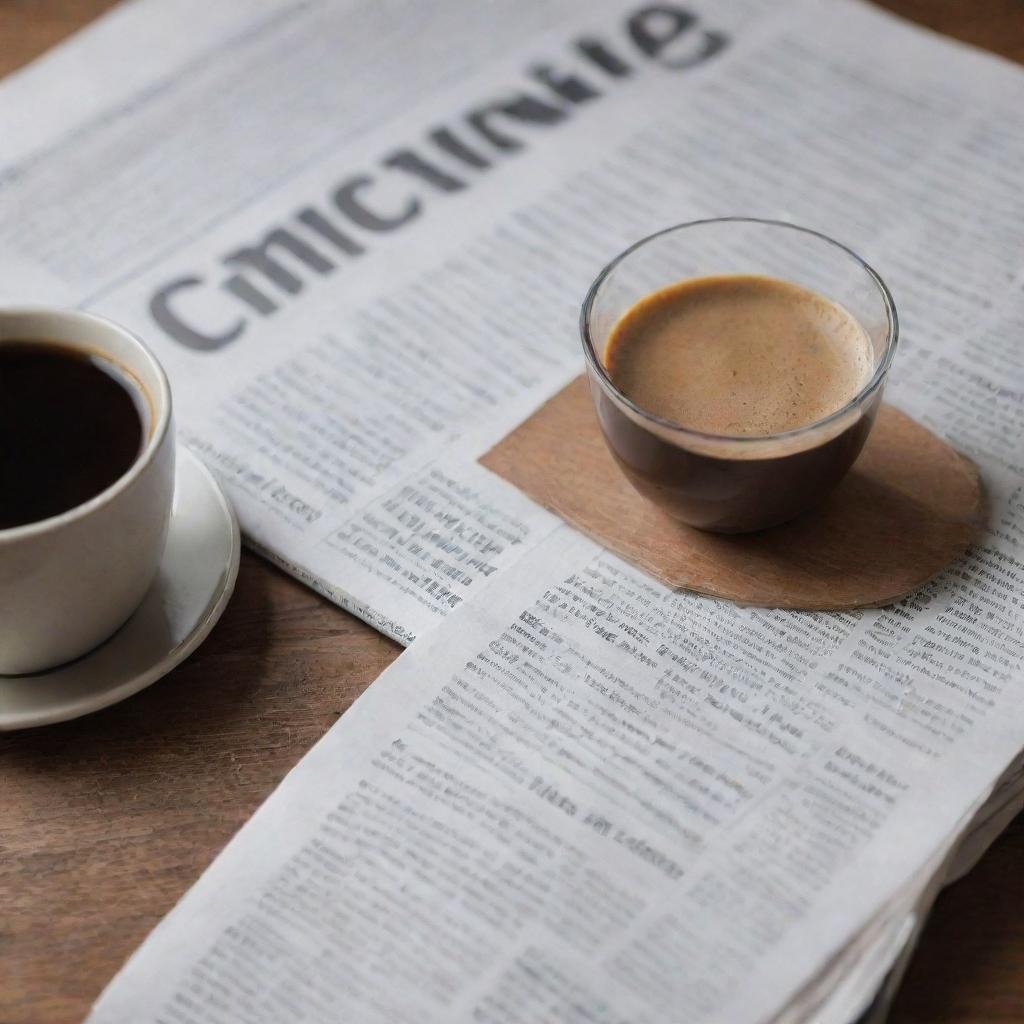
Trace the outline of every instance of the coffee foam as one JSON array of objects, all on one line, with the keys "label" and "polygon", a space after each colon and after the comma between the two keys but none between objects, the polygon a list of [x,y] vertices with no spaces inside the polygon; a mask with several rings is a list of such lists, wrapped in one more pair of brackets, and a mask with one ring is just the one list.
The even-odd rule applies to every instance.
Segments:
[{"label": "coffee foam", "polygon": [[849,312],[822,296],[794,284],[763,276],[733,275],[689,279],[654,292],[630,308],[611,331],[606,351],[606,367],[617,388],[644,410],[692,431],[733,438],[762,438],[801,428],[826,418],[846,406],[866,385],[874,369],[873,349],[865,330]]}]

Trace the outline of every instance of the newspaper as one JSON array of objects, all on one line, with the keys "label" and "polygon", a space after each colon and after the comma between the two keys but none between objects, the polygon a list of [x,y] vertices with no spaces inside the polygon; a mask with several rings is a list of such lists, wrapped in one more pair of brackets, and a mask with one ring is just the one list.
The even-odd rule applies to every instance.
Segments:
[{"label": "newspaper", "polygon": [[[126,967],[95,1009],[95,1021],[530,1021],[645,1022],[846,1019],[860,1010],[914,931],[969,824],[992,826],[1020,792],[1013,771],[1024,733],[1016,690],[1024,671],[1024,261],[1021,254],[1024,79],[1020,69],[913,28],[853,0],[630,2],[161,4],[139,0],[0,87],[0,300],[77,304],[127,322],[153,344],[172,376],[181,434],[220,474],[251,542],[307,582],[406,644],[420,636],[290,775]],[[579,300],[601,264],[635,238],[669,223],[729,212],[789,218],[847,241],[882,270],[899,304],[904,334],[888,397],[979,461],[992,506],[989,534],[941,578],[890,609],[829,615],[745,609],[666,589],[573,532],[476,464],[477,456],[580,370],[575,323]]]},{"label": "newspaper", "polygon": [[[739,0],[706,23],[680,8],[590,0],[532,0],[528,3],[292,2],[216,5],[188,0],[163,5],[144,0],[115,15],[0,89],[0,241],[5,261],[0,300],[63,302],[106,313],[138,330],[155,348],[172,378],[181,437],[205,458],[229,490],[248,542],[320,591],[406,644],[552,527],[551,518],[474,464],[477,453],[578,372],[575,308],[597,266],[636,234],[686,210],[667,200],[626,222],[628,195],[620,195],[617,224],[590,224],[593,202],[629,187],[595,165],[636,132],[638,112],[704,72],[765,7],[767,0]],[[554,231],[579,234],[556,244]]]},{"label": "newspaper", "polygon": [[791,219],[834,235],[877,263],[895,292],[906,331],[890,395],[919,416],[933,396],[942,411],[928,422],[972,451],[1015,412],[1018,391],[1001,383],[1020,368],[1012,339],[1021,319],[1019,299],[1019,70],[929,35],[858,3],[752,1],[646,4],[637,0],[531,0],[527,3],[275,2],[217,5],[195,0],[138,0],[0,86],[0,301],[63,303],[102,312],[131,326],[154,347],[172,377],[180,435],[220,474],[250,543],[300,578],[404,644],[428,629],[546,536],[555,520],[475,463],[477,456],[580,370],[577,307],[598,269],[625,245],[667,224],[703,216],[742,213]]},{"label": "newspaper", "polygon": [[[894,609],[842,616],[743,609],[665,588],[564,526],[396,662],[298,766],[135,957],[98,1006],[96,1021],[312,1020],[409,1021],[755,1021],[772,1019],[891,904],[901,922],[969,819],[1019,752],[1024,723],[1016,688],[1024,668],[1024,644],[994,625],[987,648],[1013,658],[1003,684],[988,670],[980,683],[961,654],[976,627],[956,617],[962,597],[1001,617],[1011,613],[1014,591],[1003,592],[981,562],[969,563]],[[860,667],[876,662],[868,687]]]}]

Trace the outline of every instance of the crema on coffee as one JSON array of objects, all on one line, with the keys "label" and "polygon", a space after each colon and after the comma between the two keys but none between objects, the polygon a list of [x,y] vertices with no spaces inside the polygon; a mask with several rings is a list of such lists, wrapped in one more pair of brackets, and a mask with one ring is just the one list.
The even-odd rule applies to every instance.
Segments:
[{"label": "crema on coffee", "polygon": [[691,430],[726,436],[767,436],[792,430],[822,419],[844,407],[868,382],[875,366],[870,340],[862,326],[844,308],[798,285],[765,276],[733,275],[688,279],[661,289],[636,302],[620,319],[608,338],[605,359],[608,374],[618,389],[643,410]]}]

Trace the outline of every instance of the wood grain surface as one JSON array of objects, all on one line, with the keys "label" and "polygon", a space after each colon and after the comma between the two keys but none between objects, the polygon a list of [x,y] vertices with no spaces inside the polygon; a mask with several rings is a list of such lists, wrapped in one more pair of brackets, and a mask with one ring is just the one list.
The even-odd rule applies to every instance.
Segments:
[{"label": "wood grain surface", "polygon": [[[123,704],[79,721],[0,737],[0,1024],[69,1024],[80,1020],[113,973],[307,749],[398,654],[398,647],[250,554],[244,554],[235,595],[221,623],[194,657],[158,684]],[[970,876],[941,896],[891,1018],[893,1024],[975,1024],[1024,1021],[1024,828],[1019,818]],[[1024,62],[1024,0],[890,0],[884,5],[941,30]],[[0,75],[15,69],[114,4],[109,0],[0,0]]]},{"label": "wood grain surface", "polygon": [[889,604],[927,582],[963,554],[985,521],[985,500],[975,464],[904,413],[883,404],[864,449],[849,474],[818,508],[773,529],[736,536],[698,531],[676,521],[634,489],[616,463],[602,437],[586,376],[579,376],[480,459],[482,464],[596,541],[668,585],[748,605],[813,610],[837,610]]}]

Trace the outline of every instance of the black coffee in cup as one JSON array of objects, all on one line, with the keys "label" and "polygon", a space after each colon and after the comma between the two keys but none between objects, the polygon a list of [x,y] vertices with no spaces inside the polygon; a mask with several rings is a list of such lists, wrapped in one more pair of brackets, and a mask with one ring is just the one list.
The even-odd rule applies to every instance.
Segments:
[{"label": "black coffee in cup", "polygon": [[56,343],[33,339],[0,341],[0,529],[14,528],[58,515],[94,498],[125,474],[143,451],[149,417],[147,402],[141,388],[127,372],[108,359]]}]

